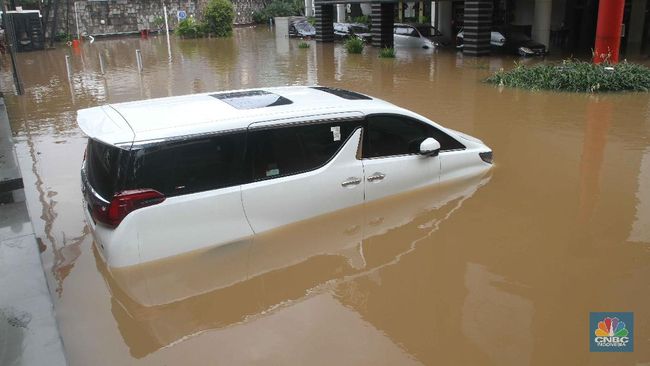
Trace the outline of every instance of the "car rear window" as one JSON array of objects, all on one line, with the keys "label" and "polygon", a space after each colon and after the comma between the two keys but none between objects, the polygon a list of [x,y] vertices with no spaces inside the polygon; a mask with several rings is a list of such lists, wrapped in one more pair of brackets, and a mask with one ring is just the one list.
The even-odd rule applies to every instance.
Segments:
[{"label": "car rear window", "polygon": [[154,189],[168,196],[173,196],[192,193],[238,185],[242,183],[244,168],[244,154],[245,132],[234,132],[225,134],[186,139],[145,146],[134,151],[133,167],[128,184],[129,188],[149,188]]},{"label": "car rear window", "polygon": [[86,153],[86,172],[88,180],[93,189],[105,199],[110,200],[119,189],[119,179],[124,167],[126,158],[128,158],[128,151],[127,151],[89,138]]}]

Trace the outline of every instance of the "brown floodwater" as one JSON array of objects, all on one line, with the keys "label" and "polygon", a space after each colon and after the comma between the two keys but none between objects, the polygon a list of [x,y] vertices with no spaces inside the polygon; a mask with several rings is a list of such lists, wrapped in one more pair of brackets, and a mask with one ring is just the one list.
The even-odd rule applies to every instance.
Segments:
[{"label": "brown floodwater", "polygon": [[[650,94],[644,93],[589,95],[498,88],[481,82],[490,72],[513,66],[516,57],[467,58],[450,50],[398,50],[396,59],[378,59],[376,49],[367,48],[362,55],[348,55],[340,44],[315,44],[299,50],[298,41],[277,37],[266,27],[236,29],[231,39],[172,40],[169,50],[164,37],[99,40],[75,50],[63,46],[55,50],[19,54],[17,62],[26,94],[15,96],[6,56],[0,76],[15,136],[31,216],[42,245],[42,258],[70,365],[278,364],[577,365],[641,365],[650,363]],[[318,84],[350,89],[385,99],[485,141],[495,151],[496,165],[488,174],[417,191],[293,224],[247,241],[112,272],[105,268],[82,216],[79,170],[86,141],[75,122],[75,110],[101,104],[217,90],[299,84]],[[589,313],[600,311],[634,311],[634,353],[589,353]],[[137,72],[135,50],[142,49],[144,70]],[[67,77],[65,55],[70,55],[72,77]],[[99,54],[104,60],[104,74],[100,73]]]}]

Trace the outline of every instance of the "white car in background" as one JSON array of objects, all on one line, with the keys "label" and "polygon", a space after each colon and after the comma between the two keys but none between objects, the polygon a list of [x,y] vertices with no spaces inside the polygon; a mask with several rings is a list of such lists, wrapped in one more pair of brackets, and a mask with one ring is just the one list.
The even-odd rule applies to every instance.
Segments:
[{"label": "white car in background", "polygon": [[[504,35],[497,31],[491,31],[490,44],[494,47],[502,47],[506,44],[506,39]],[[462,49],[464,46],[464,30],[461,30],[456,37],[456,45],[457,49]]]},{"label": "white car in background", "polygon": [[492,165],[492,151],[478,139],[441,126],[420,115],[384,101],[354,92],[324,87],[282,87],[199,94],[108,105],[78,110],[78,125],[89,138],[81,173],[84,210],[98,249],[110,267],[125,267],[202,249],[245,241],[256,235],[296,222],[433,184],[485,173]]},{"label": "white car in background", "polygon": [[435,44],[429,39],[423,35],[421,33],[416,27],[406,24],[396,23],[394,26],[394,43],[395,47],[400,47],[423,48],[425,49],[434,48]]}]

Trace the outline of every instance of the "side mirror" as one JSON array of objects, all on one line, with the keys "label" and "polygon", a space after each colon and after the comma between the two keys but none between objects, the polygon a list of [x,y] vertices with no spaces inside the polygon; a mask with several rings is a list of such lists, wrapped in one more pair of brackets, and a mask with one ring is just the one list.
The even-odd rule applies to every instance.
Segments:
[{"label": "side mirror", "polygon": [[439,142],[433,138],[431,136],[430,138],[426,138],[420,145],[420,154],[422,155],[433,156],[437,156],[439,153],[441,147]]}]

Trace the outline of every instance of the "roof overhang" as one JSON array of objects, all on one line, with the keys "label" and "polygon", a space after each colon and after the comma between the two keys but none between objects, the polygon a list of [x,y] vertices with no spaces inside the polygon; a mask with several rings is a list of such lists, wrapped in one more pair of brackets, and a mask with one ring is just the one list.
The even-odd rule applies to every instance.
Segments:
[{"label": "roof overhang", "polygon": [[316,5],[324,5],[347,4],[361,4],[368,3],[366,4],[375,3],[397,3],[400,1],[398,0],[344,0],[346,1],[340,0],[315,0],[314,3]]}]

